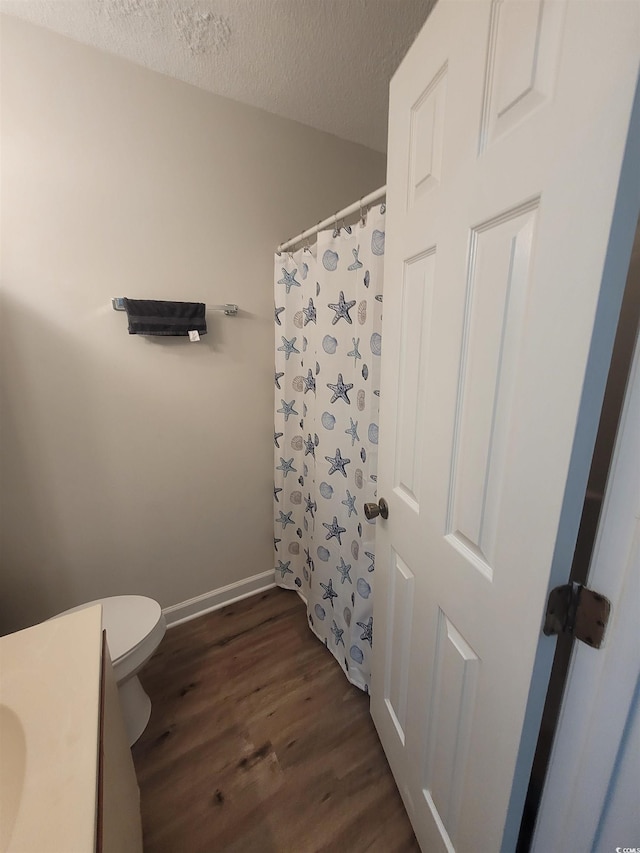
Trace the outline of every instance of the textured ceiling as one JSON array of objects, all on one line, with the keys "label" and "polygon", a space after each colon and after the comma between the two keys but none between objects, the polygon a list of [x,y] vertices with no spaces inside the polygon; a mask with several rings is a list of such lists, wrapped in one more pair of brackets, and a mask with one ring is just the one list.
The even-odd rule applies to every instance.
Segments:
[{"label": "textured ceiling", "polygon": [[380,151],[385,151],[389,80],[425,20],[435,0],[0,0],[0,10],[210,91],[264,109]]}]

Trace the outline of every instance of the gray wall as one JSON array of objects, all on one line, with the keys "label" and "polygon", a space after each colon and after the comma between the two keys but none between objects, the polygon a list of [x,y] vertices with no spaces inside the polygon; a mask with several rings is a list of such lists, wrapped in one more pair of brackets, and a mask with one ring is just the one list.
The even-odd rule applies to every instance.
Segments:
[{"label": "gray wall", "polygon": [[[197,89],[6,16],[2,19],[2,212],[1,399],[0,632],[16,630],[91,598],[124,593],[149,594],[166,607],[272,568],[273,250],[276,244],[384,183],[385,159],[378,153]],[[239,303],[239,317],[209,314],[209,334],[199,343],[128,336],[125,315],[111,310],[111,296]]]}]

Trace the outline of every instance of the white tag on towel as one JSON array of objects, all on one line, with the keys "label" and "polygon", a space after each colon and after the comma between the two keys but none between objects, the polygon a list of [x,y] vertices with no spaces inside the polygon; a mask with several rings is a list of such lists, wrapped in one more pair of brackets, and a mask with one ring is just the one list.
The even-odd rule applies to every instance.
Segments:
[{"label": "white tag on towel", "polygon": [[196,330],[190,330],[188,333],[190,341],[192,342],[196,342],[200,341],[200,336],[198,331]]}]

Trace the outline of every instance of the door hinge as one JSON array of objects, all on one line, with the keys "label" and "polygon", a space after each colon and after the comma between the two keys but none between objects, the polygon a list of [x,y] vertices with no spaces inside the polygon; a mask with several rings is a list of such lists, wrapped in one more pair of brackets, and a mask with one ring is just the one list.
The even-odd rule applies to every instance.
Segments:
[{"label": "door hinge", "polygon": [[604,596],[580,584],[573,582],[553,588],[549,595],[543,631],[546,636],[563,633],[571,633],[577,639],[596,649],[601,647],[611,608],[610,601]]}]

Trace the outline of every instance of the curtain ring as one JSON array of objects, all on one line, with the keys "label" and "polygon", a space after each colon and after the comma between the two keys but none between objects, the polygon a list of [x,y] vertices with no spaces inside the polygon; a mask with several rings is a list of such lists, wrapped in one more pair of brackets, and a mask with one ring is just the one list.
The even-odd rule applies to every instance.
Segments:
[{"label": "curtain ring", "polygon": [[361,225],[364,227],[366,224],[367,217],[367,213],[366,209],[363,208],[362,200],[361,198],[359,203],[360,207],[360,217]]}]

